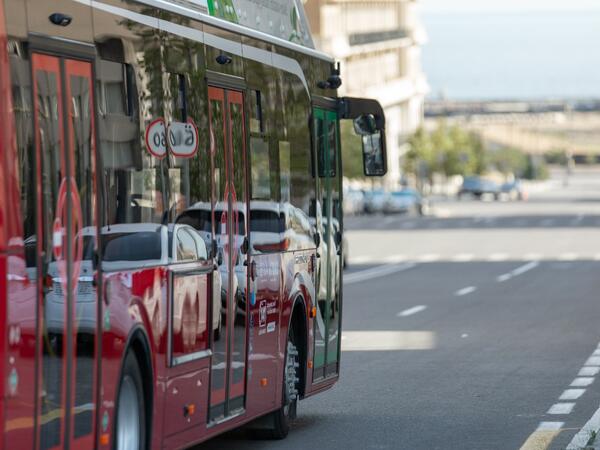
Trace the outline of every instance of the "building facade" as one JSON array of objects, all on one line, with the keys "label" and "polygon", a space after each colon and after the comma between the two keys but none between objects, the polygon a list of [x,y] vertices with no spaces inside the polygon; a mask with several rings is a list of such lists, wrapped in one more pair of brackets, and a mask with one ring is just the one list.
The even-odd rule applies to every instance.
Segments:
[{"label": "building facade", "polygon": [[418,18],[418,0],[307,0],[305,7],[316,47],[335,57],[341,64],[341,75],[343,84],[340,90],[344,95],[376,98],[385,108],[388,157],[388,173],[384,182],[387,188],[396,188],[401,182],[401,158],[406,149],[406,139],[422,124],[424,100],[428,87],[421,65],[421,45],[426,41],[426,33]]}]

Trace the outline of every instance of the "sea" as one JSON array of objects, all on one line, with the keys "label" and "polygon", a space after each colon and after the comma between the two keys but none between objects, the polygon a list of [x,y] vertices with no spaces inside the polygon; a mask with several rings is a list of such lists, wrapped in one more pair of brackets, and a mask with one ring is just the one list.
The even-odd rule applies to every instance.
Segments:
[{"label": "sea", "polygon": [[431,90],[429,98],[446,98],[452,100],[581,100],[600,99],[600,11],[508,13],[429,13],[421,16],[428,35],[428,41],[422,49],[422,62]]}]

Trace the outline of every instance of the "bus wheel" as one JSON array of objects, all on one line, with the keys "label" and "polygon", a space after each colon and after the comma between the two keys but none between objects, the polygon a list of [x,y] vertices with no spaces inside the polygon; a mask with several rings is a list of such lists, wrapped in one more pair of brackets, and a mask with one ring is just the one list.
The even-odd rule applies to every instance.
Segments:
[{"label": "bus wheel", "polygon": [[145,450],[146,423],[144,401],[144,394],[141,373],[134,354],[129,351],[126,357],[120,382],[117,400],[116,428],[114,449],[119,450]]},{"label": "bus wheel", "polygon": [[283,380],[283,404],[280,409],[272,413],[273,417],[272,427],[269,431],[269,437],[272,439],[283,439],[288,435],[291,421],[296,418],[297,406],[299,391],[298,392],[300,366],[299,361],[299,353],[296,344],[293,329],[290,327],[288,338]]}]

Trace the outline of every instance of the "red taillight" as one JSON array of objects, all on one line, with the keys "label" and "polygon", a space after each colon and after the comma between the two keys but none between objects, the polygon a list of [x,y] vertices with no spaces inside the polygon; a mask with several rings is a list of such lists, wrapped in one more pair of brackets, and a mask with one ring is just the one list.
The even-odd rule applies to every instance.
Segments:
[{"label": "red taillight", "polygon": [[277,243],[269,244],[258,244],[254,245],[255,250],[265,253],[279,252],[288,251],[290,243],[289,239],[285,239],[282,241]]}]

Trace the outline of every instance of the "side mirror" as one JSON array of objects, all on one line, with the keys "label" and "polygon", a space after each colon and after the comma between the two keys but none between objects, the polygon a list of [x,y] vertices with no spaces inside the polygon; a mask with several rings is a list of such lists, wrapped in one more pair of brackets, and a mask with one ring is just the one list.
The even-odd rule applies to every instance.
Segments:
[{"label": "side mirror", "polygon": [[367,176],[384,176],[387,172],[387,163],[385,129],[385,115],[382,107],[376,100],[357,98],[344,97],[338,100],[338,109],[340,112],[340,119],[353,119],[354,131],[361,137],[362,143],[364,174]]},{"label": "side mirror", "polygon": [[363,158],[364,172],[365,176],[384,176],[387,172],[387,159],[385,147],[385,134],[382,129],[371,134],[362,135],[362,142]]}]

